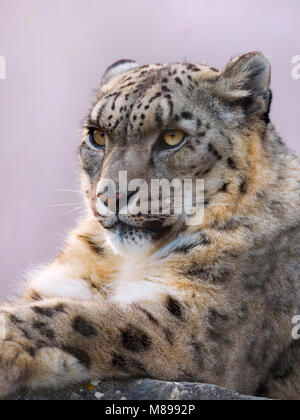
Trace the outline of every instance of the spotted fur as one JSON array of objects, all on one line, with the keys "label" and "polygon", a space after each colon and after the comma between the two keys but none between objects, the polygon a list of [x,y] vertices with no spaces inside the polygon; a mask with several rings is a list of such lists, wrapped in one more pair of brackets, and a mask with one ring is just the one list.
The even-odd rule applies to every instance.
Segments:
[{"label": "spotted fur", "polygon": [[[0,344],[0,395],[4,396],[22,386],[34,388],[63,386],[75,382],[97,379],[147,376],[163,380],[191,380],[216,384],[244,393],[279,398],[300,398],[299,363],[299,344],[291,339],[292,317],[300,313],[299,283],[300,273],[300,160],[283,143],[270,121],[270,65],[261,53],[251,53],[231,61],[222,71],[191,63],[143,65],[125,59],[110,66],[105,74],[94,105],[86,121],[79,153],[82,166],[82,184],[88,205],[87,216],[70,235],[65,248],[53,263],[30,274],[24,293],[17,301],[4,305],[0,311],[7,323],[7,336]],[[127,170],[128,180],[143,179],[148,185],[152,179],[205,179],[205,212],[203,221],[187,214],[110,214],[101,198],[103,179],[118,181],[119,172]],[[160,134],[167,128],[178,128],[186,133],[185,141],[174,149],[166,148]],[[88,134],[96,128],[105,130],[109,139],[105,151],[94,147]],[[135,206],[134,199],[126,205]]]}]

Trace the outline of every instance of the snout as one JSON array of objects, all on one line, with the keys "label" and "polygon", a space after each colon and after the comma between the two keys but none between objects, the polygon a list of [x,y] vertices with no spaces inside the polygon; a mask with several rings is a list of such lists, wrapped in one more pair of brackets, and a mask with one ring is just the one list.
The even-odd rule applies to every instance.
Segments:
[{"label": "snout", "polygon": [[[138,194],[135,192],[129,192],[123,193],[117,192],[112,194],[105,190],[97,193],[97,198],[99,202],[100,211],[104,208],[108,209],[112,214],[118,215],[123,213],[124,214],[130,213],[135,211],[136,201],[137,203],[137,196],[134,200],[134,196]],[[106,210],[104,216],[108,211]]]},{"label": "snout", "polygon": [[104,228],[118,235],[125,240],[136,235],[142,236],[142,234],[153,239],[158,239],[165,234],[172,228],[168,221],[166,216],[157,214],[152,216],[151,211],[151,202],[145,202],[144,211],[141,210],[140,196],[138,192],[130,192],[127,194],[123,194],[118,192],[114,195],[105,190],[97,193],[97,202],[96,206],[97,210],[97,216],[98,220]]}]

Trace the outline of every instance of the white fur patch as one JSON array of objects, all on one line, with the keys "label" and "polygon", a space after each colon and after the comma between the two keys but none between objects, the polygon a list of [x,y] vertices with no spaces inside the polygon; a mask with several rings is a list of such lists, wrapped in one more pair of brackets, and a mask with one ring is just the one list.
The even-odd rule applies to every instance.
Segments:
[{"label": "white fur patch", "polygon": [[[164,272],[164,266],[166,262],[166,257],[172,257],[174,248],[188,246],[200,242],[199,235],[195,234],[194,235],[182,236],[164,247],[151,256],[148,253],[150,248],[136,248],[136,252],[131,252],[127,248],[127,254],[123,253],[124,261],[117,278],[110,286],[112,292],[111,301],[127,304],[136,303],[143,300],[152,300],[157,302],[161,296],[167,294],[172,296],[174,293],[174,288],[169,285],[168,278]],[[200,248],[201,244],[192,249],[193,251]]]},{"label": "white fur patch", "polygon": [[101,102],[98,102],[92,111],[91,115],[91,119],[94,121],[96,121],[100,110],[101,104]]},{"label": "white fur patch", "polygon": [[111,301],[126,304],[136,303],[143,300],[153,300],[157,301],[162,294],[171,293],[170,287],[163,281],[165,280],[162,275],[162,262],[158,261],[154,261],[150,258],[146,258],[138,260],[133,256],[129,256],[122,266],[117,279],[110,286],[112,292]]},{"label": "white fur patch", "polygon": [[[150,251],[153,245],[150,237],[143,237],[135,236],[134,241],[129,239],[124,241],[125,240],[120,239],[119,235],[114,233],[108,232],[106,235],[106,240],[108,245],[113,251],[116,254],[122,255],[125,258],[133,256],[137,259],[141,256],[145,255],[146,253]],[[132,263],[135,264],[135,262]]]},{"label": "white fur patch", "polygon": [[93,299],[98,296],[94,294],[86,281],[82,279],[70,278],[64,271],[64,267],[56,266],[52,266],[35,272],[31,275],[29,287],[34,289],[42,297],[48,298],[57,297],[65,297],[78,298],[86,300]]},{"label": "white fur patch", "polygon": [[197,122],[193,120],[181,120],[180,125],[182,128],[188,131],[194,132],[196,130],[197,126]]},{"label": "white fur patch", "polygon": [[[178,238],[151,256],[149,253],[150,249],[148,241],[146,241],[138,247],[136,243],[131,247],[123,247],[123,262],[119,271],[115,275],[115,280],[109,285],[110,289],[110,301],[122,304],[130,304],[139,302],[145,300],[152,300],[156,302],[165,294],[174,295],[174,289],[169,284],[169,278],[164,271],[164,267],[166,262],[165,258],[172,255],[173,250],[177,247],[191,244],[200,239],[195,235],[190,235],[190,236]],[[86,300],[97,299],[101,298],[101,293],[94,293],[89,284],[83,279],[79,278],[77,279],[70,276],[70,268],[58,265],[55,265],[46,267],[31,274],[30,278],[29,287],[33,289],[43,298],[64,297],[76,298]]]}]

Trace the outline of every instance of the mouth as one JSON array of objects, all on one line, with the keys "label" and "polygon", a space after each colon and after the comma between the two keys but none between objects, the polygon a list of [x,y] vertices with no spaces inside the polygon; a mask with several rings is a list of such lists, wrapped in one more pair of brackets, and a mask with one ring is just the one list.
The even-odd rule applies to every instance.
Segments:
[{"label": "mouth", "polygon": [[120,220],[110,228],[106,228],[108,231],[119,237],[122,241],[128,241],[134,239],[134,238],[147,239],[154,241],[158,241],[164,237],[172,228],[171,226],[163,226],[163,222],[156,221],[147,223],[146,227],[139,227],[130,225]]}]

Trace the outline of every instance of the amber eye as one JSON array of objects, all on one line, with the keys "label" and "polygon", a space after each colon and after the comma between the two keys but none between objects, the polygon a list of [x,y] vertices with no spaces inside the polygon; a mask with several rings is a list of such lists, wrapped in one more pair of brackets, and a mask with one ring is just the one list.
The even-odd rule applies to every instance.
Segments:
[{"label": "amber eye", "polygon": [[182,130],[166,130],[163,135],[163,139],[168,146],[173,147],[179,145],[184,139],[186,135],[185,134]]},{"label": "amber eye", "polygon": [[107,134],[102,130],[94,129],[90,134],[90,139],[93,145],[98,148],[104,148],[106,144],[107,138]]}]

